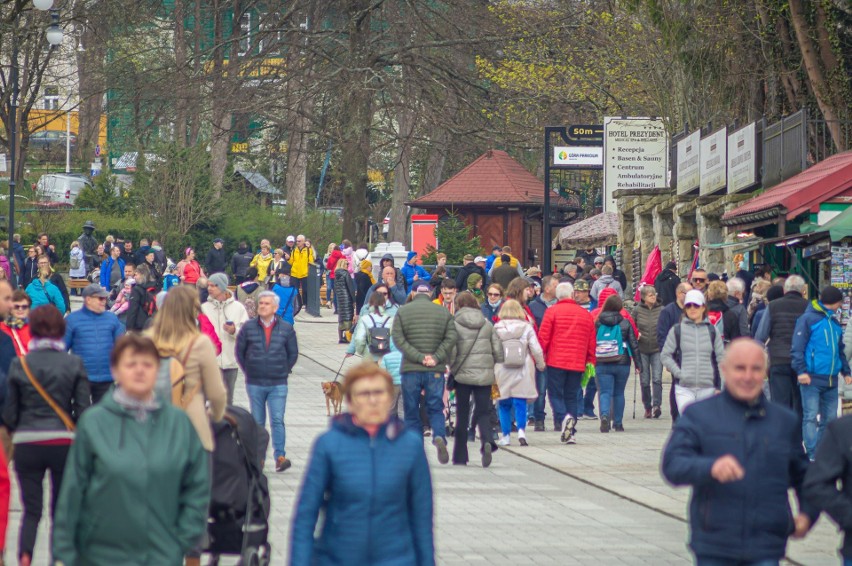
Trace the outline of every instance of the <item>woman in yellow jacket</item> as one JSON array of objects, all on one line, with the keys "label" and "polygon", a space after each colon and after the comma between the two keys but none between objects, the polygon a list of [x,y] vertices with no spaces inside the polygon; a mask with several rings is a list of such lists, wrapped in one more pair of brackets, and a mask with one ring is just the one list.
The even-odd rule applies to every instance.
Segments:
[{"label": "woman in yellow jacket", "polygon": [[269,272],[269,268],[274,258],[271,249],[269,241],[265,239],[261,241],[261,249],[260,253],[256,254],[249,266],[257,268],[257,276],[256,281],[261,284],[265,284],[268,283],[267,279],[270,274]]}]

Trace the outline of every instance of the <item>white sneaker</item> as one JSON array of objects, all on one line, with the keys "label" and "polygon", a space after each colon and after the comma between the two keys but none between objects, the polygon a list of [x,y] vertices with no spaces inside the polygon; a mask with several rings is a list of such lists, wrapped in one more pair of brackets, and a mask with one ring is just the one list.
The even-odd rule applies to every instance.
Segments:
[{"label": "white sneaker", "polygon": [[504,435],[497,441],[497,445],[500,446],[509,446],[510,444],[510,438],[508,435]]},{"label": "white sneaker", "polygon": [[575,418],[571,415],[567,414],[563,420],[560,440],[564,443],[572,443],[569,439],[573,436],[574,428],[577,422]]}]

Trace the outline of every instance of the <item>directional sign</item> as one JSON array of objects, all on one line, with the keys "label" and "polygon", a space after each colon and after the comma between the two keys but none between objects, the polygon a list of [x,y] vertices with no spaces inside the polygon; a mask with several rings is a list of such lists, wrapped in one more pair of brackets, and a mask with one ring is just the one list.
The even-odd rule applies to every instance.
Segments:
[{"label": "directional sign", "polygon": [[603,145],[604,128],[603,125],[572,125],[567,128],[567,133],[569,140],[587,142],[583,145]]}]

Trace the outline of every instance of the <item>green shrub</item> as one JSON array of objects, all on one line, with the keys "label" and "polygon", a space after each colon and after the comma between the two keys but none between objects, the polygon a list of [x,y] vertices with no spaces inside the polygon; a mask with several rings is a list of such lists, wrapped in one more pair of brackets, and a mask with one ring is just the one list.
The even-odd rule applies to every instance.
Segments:
[{"label": "green shrub", "polygon": [[427,253],[422,256],[422,262],[427,265],[436,265],[436,253],[441,252],[447,254],[447,264],[452,265],[461,265],[465,254],[482,255],[481,236],[470,237],[470,228],[464,222],[459,215],[452,211],[448,211],[448,216],[440,221],[435,231],[438,245],[437,249],[431,246],[427,246]]}]

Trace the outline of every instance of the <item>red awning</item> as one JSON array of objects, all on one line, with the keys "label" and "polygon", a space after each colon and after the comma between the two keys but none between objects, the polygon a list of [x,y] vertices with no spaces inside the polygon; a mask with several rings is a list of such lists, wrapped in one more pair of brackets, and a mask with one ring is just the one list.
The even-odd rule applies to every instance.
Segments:
[{"label": "red awning", "polygon": [[725,213],[722,218],[722,223],[726,225],[736,225],[738,220],[746,220],[745,217],[775,209],[780,213],[784,213],[788,221],[809,210],[818,211],[819,204],[838,196],[852,187],[852,150],[832,156],[818,163],[801,173],[775,186],[733,210]]}]

